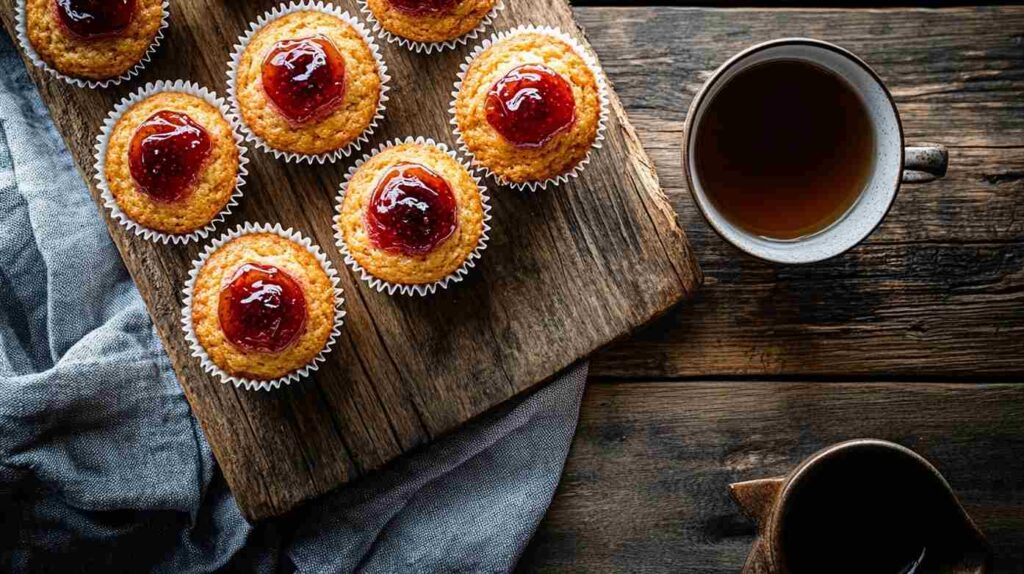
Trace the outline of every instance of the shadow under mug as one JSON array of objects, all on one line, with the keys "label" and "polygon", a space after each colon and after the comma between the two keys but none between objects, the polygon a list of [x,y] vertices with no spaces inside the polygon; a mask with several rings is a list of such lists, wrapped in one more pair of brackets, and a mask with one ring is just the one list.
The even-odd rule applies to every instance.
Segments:
[{"label": "shadow under mug", "polygon": [[[786,38],[769,41],[744,50],[719,67],[694,98],[684,126],[683,159],[688,184],[695,201],[705,218],[716,232],[739,249],[758,258],[778,263],[795,264],[816,262],[842,254],[869,236],[885,217],[895,199],[901,183],[926,182],[945,175],[948,161],[947,149],[939,145],[905,147],[901,121],[893,98],[876,73],[864,62],[849,51],[828,42],[802,38]],[[846,213],[828,227],[811,235],[796,240],[776,240],[751,233],[733,224],[717,210],[706,194],[695,166],[695,145],[698,129],[709,104],[732,78],[752,66],[778,60],[794,60],[810,62],[831,71],[846,81],[864,102],[874,130],[876,146],[874,168],[860,196]]]},{"label": "shadow under mug", "polygon": [[[815,509],[825,509],[830,519],[841,520],[847,516],[834,516],[833,504],[845,499],[859,505],[864,495],[898,505],[913,496],[918,501],[916,508],[927,508],[930,512],[927,517],[906,516],[906,508],[891,508],[873,522],[880,528],[886,526],[898,536],[911,536],[906,531],[921,527],[924,520],[931,531],[918,564],[923,571],[953,572],[959,574],[986,574],[990,566],[990,548],[984,536],[963,508],[950,486],[935,467],[920,455],[898,444],[878,439],[855,439],[832,445],[809,456],[786,476],[735,483],[729,486],[731,496],[745,513],[757,522],[758,534],[740,574],[788,574],[792,571],[789,564],[801,561],[787,554],[787,549],[802,552],[825,552],[830,563],[838,566],[848,553],[834,552],[836,546],[830,542],[828,550],[806,547],[810,544],[793,541],[804,522],[795,509],[813,500]],[[836,526],[813,520],[813,529],[831,538],[843,536]],[[864,554],[878,549],[858,547],[850,540],[849,552]],[[881,497],[861,480],[892,491]],[[908,571],[920,573],[916,566]],[[854,489],[866,489],[857,495]],[[844,545],[844,539],[833,542]]]}]

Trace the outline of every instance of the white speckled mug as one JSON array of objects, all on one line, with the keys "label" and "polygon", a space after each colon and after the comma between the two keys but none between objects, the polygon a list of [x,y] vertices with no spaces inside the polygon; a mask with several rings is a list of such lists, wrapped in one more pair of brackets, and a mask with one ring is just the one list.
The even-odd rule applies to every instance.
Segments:
[{"label": "white speckled mug", "polygon": [[[684,127],[683,162],[690,189],[696,203],[709,223],[716,232],[739,249],[753,256],[773,262],[792,264],[816,262],[839,255],[860,243],[881,223],[894,201],[901,184],[930,181],[945,174],[948,160],[947,150],[939,144],[905,148],[901,121],[893,98],[876,73],[864,62],[849,51],[828,42],[802,38],[786,38],[755,45],[731,58],[715,71],[693,100]],[[795,240],[778,240],[755,235],[733,224],[717,210],[707,196],[694,166],[696,136],[705,111],[724,85],[738,74],[754,65],[777,60],[806,61],[827,69],[841,77],[859,94],[866,106],[874,132],[875,148],[874,168],[861,194],[847,212],[825,229]]]}]

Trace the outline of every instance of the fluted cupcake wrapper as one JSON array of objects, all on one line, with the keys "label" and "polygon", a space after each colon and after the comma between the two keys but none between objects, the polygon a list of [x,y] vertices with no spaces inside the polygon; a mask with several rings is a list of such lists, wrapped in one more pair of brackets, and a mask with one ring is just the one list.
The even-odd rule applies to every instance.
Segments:
[{"label": "fluted cupcake wrapper", "polygon": [[[590,162],[594,150],[602,148],[603,144],[609,112],[608,88],[606,78],[595,57],[575,39],[558,29],[546,26],[524,25],[512,29],[494,34],[476,46],[461,65],[454,85],[449,111],[450,119],[460,152],[471,160],[473,166],[481,170],[498,184],[520,190],[535,192],[568,182],[572,178],[577,178]],[[568,171],[553,177],[543,180],[518,183],[509,181],[505,178],[495,173],[477,159],[466,143],[456,118],[456,103],[466,74],[473,61],[486,50],[497,43],[523,33],[535,33],[544,34],[563,41],[571,47],[590,69],[597,85],[600,108],[597,132],[587,155]]]},{"label": "fluted cupcake wrapper", "polygon": [[[390,295],[397,293],[409,296],[415,295],[424,296],[435,293],[439,289],[447,289],[450,284],[461,282],[482,256],[489,240],[491,209],[488,192],[473,168],[446,145],[430,138],[409,136],[403,139],[398,138],[381,144],[358,160],[349,168],[341,185],[336,200],[334,228],[337,247],[343,256],[345,262],[360,279],[379,292],[386,292]],[[373,275],[358,263],[351,254],[338,224],[346,191],[352,177],[363,164],[377,154],[387,149],[398,145],[411,143],[434,146],[454,159],[465,168],[476,183],[480,194],[483,213],[483,229],[476,247],[458,269],[438,281],[421,284],[398,284],[386,281]]]},{"label": "fluted cupcake wrapper", "polygon": [[129,70],[119,76],[102,80],[93,80],[69,76],[57,70],[44,62],[28,38],[27,23],[27,0],[18,0],[16,12],[16,29],[19,42],[29,59],[35,66],[45,70],[52,75],[70,84],[80,88],[99,89],[115,86],[138,76],[148,63],[160,44],[169,25],[170,13],[170,5],[169,0],[164,0],[161,6],[162,10],[161,23],[153,40],[145,53],[138,63]]},{"label": "fluted cupcake wrapper", "polygon": [[[217,377],[223,382],[248,390],[272,390],[299,380],[318,370],[335,343],[344,322],[345,315],[343,290],[339,286],[339,276],[324,252],[310,240],[290,228],[285,229],[279,224],[259,224],[247,222],[224,234],[207,245],[198,259],[194,260],[183,290],[182,327],[192,355],[197,358],[205,371]],[[239,237],[253,233],[272,233],[298,244],[315,257],[331,282],[334,294],[334,322],[328,339],[321,351],[307,364],[282,377],[270,380],[256,379],[235,376],[227,372],[214,363],[196,336],[193,321],[193,293],[197,277],[203,266],[212,254],[225,244]]]},{"label": "fluted cupcake wrapper", "polygon": [[[215,92],[192,82],[183,80],[161,81],[149,83],[131,95],[121,100],[108,115],[101,127],[95,147],[94,178],[100,191],[103,204],[113,218],[129,231],[147,240],[165,244],[183,244],[204,239],[230,214],[241,198],[248,173],[247,166],[249,162],[240,129],[240,123],[223,98],[217,96]],[[105,166],[110,138],[117,123],[125,113],[135,105],[149,97],[162,92],[184,93],[200,98],[216,108],[231,126],[232,134],[238,153],[238,170],[234,192],[220,212],[202,228],[186,234],[172,234],[159,231],[143,226],[132,219],[120,208],[110,189],[106,176]]]},{"label": "fluted cupcake wrapper", "polygon": [[[246,140],[253,143],[257,148],[274,155],[277,159],[289,162],[322,164],[336,161],[350,156],[361,148],[375,131],[383,118],[390,88],[388,84],[391,78],[379,47],[368,28],[354,16],[327,2],[302,0],[280,5],[260,16],[239,39],[233,50],[228,66],[228,96],[232,109],[240,119]],[[242,56],[255,34],[268,24],[286,15],[300,11],[314,11],[335,16],[352,26],[360,35],[369,47],[376,62],[381,85],[376,112],[367,128],[354,140],[342,148],[319,154],[304,154],[276,149],[252,131],[246,123],[241,112],[237,89],[237,75]]]},{"label": "fluted cupcake wrapper", "polygon": [[447,49],[453,49],[457,46],[467,44],[469,40],[474,40],[489,27],[496,16],[505,6],[503,0],[498,0],[489,12],[474,29],[456,38],[438,42],[418,42],[395,34],[385,29],[370,9],[366,0],[359,0],[360,10],[370,24],[373,32],[386,41],[419,53],[431,54],[433,52],[440,52]]}]

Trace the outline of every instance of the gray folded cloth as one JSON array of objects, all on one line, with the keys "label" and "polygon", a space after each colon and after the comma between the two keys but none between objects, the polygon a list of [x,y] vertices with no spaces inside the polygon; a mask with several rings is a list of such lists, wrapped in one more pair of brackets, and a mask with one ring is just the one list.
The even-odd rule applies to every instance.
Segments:
[{"label": "gray folded cloth", "polygon": [[454,434],[367,477],[283,516],[251,526],[243,519],[220,474],[207,443],[177,383],[144,306],[108,236],[101,219],[8,37],[0,33],[0,572],[207,572],[224,569],[263,572],[502,572],[511,571],[551,500],[574,432],[587,366],[580,364],[529,397],[500,408]]}]

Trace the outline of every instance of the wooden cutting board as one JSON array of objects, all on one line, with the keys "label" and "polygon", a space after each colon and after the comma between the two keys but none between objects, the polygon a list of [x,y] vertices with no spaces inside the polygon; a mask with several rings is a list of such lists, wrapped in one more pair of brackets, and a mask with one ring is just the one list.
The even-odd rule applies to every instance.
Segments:
[{"label": "wooden cutting board", "polygon": [[[317,240],[341,272],[348,314],[342,334],[326,365],[311,379],[271,393],[240,390],[212,379],[190,355],[179,326],[182,284],[202,245],[162,246],[132,236],[99,210],[145,300],[180,381],[243,512],[252,520],[285,512],[297,504],[362,475],[544,381],[601,346],[632,331],[692,293],[701,282],[701,274],[649,160],[628,121],[614,93],[606,143],[579,180],[535,195],[491,186],[494,219],[490,245],[466,282],[428,298],[392,297],[372,291],[348,271],[333,244],[332,200],[350,160],[327,166],[288,165],[255,149],[242,204],[216,234],[244,221],[279,222]],[[107,91],[76,89],[33,68],[32,75],[85,179],[92,185],[93,142],[102,120],[117,100],[152,80],[192,79],[225,94],[225,72],[230,48],[248,23],[277,3],[271,2],[173,1],[169,35],[140,79]],[[392,44],[381,43],[394,86],[383,126],[364,149],[398,136],[422,135],[453,144],[447,112],[452,84],[469,47],[432,55],[417,55]],[[564,0],[505,0],[509,6],[495,19],[494,31],[529,23],[557,26],[583,40]],[[13,37],[15,0],[0,0],[4,25]],[[338,0],[345,9],[357,13],[355,0]]]}]

